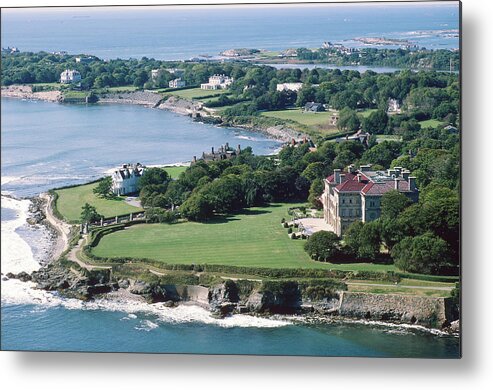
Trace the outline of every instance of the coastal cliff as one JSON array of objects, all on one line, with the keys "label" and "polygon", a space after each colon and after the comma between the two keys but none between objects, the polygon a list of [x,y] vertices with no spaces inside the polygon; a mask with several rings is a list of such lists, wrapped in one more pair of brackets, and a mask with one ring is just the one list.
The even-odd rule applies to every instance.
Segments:
[{"label": "coastal cliff", "polygon": [[348,292],[343,282],[334,280],[304,282],[290,281],[267,281],[229,280],[207,286],[202,285],[171,284],[158,278],[151,282],[126,278],[115,280],[110,269],[98,269],[88,270],[66,261],[62,260],[50,264],[31,274],[7,274],[7,278],[17,278],[23,281],[31,281],[37,283],[37,288],[52,291],[58,291],[62,296],[87,300],[103,296],[115,295],[132,296],[150,303],[164,302],[166,306],[171,307],[183,304],[193,304],[208,309],[213,316],[222,317],[238,313],[267,316],[274,314],[285,314],[331,318],[379,321],[402,324],[418,325],[436,329],[447,329],[458,317],[449,298],[438,298],[391,294],[379,294]]}]

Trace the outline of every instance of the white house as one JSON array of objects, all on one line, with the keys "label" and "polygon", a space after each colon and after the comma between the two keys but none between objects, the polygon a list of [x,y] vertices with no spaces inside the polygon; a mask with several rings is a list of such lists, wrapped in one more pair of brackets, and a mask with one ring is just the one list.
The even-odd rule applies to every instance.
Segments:
[{"label": "white house", "polygon": [[138,184],[140,179],[145,171],[146,167],[138,163],[133,165],[131,164],[124,164],[119,168],[114,171],[111,176],[112,178],[112,192],[116,195],[124,195],[134,193],[138,191]]},{"label": "white house", "polygon": [[223,74],[219,75],[217,74],[210,77],[209,76],[209,81],[210,82],[201,84],[201,89],[208,90],[226,89],[227,88],[233,83],[234,79],[230,77]]},{"label": "white house", "polygon": [[396,99],[389,98],[388,103],[387,113],[399,113],[401,112],[401,108],[398,100]]},{"label": "white house", "polygon": [[151,72],[151,80],[155,80],[159,78],[163,73],[165,71],[162,69],[152,69]]},{"label": "white house", "polygon": [[60,78],[60,82],[64,84],[75,83],[80,82],[82,78],[80,73],[76,70],[70,70],[68,69],[61,73]]},{"label": "white house", "polygon": [[181,88],[186,86],[186,82],[180,78],[176,78],[176,79],[170,81],[169,83],[169,87],[172,88]]},{"label": "white house", "polygon": [[287,90],[289,90],[297,92],[298,91],[303,87],[303,83],[299,82],[295,83],[285,83],[277,84],[276,89],[276,90],[281,92]]}]

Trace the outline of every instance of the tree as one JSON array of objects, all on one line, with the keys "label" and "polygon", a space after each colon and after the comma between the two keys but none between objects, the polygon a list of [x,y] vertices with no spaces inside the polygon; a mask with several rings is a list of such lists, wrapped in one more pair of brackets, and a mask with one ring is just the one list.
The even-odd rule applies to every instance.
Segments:
[{"label": "tree", "polygon": [[153,168],[147,168],[144,172],[141,178],[140,178],[138,186],[139,190],[143,188],[148,185],[159,185],[167,183],[170,179],[168,172],[162,168],[155,167]]},{"label": "tree", "polygon": [[101,197],[106,198],[113,197],[114,195],[112,191],[112,179],[110,176],[103,178],[93,190],[93,193]]},{"label": "tree", "polygon": [[180,211],[182,215],[190,220],[198,221],[202,221],[210,218],[213,214],[213,206],[209,200],[200,192],[193,193],[181,206]]},{"label": "tree", "polygon": [[98,221],[103,217],[102,215],[98,214],[95,207],[87,203],[86,202],[82,208],[81,216],[80,219],[82,223],[90,223]]},{"label": "tree", "polygon": [[356,221],[349,226],[344,236],[344,241],[346,245],[354,255],[356,255],[359,259],[374,260],[377,258],[380,252],[380,246],[381,242],[378,222],[375,221],[364,223],[360,221]]},{"label": "tree", "polygon": [[340,130],[351,131],[357,131],[361,125],[360,120],[355,110],[345,107],[340,112],[339,119],[337,122],[337,126]]},{"label": "tree", "polygon": [[391,141],[384,141],[377,144],[365,151],[361,158],[365,163],[377,164],[385,167],[389,167],[394,159],[396,159],[401,153],[401,145],[399,142]]},{"label": "tree", "polygon": [[336,258],[340,253],[340,239],[335,233],[326,231],[319,231],[312,234],[304,245],[304,248],[311,258],[318,261],[329,261]]},{"label": "tree", "polygon": [[384,110],[378,110],[373,112],[367,117],[363,119],[362,125],[362,129],[366,132],[373,134],[380,134],[384,133],[387,126],[388,120],[388,116]]},{"label": "tree", "polygon": [[386,219],[396,219],[402,211],[412,204],[411,200],[404,195],[400,193],[396,190],[393,190],[386,193],[382,196],[381,203],[381,218]]},{"label": "tree", "polygon": [[309,203],[315,207],[317,209],[322,209],[323,205],[319,199],[324,190],[324,185],[323,180],[317,179],[312,182],[310,187],[308,199]]},{"label": "tree", "polygon": [[449,249],[445,241],[431,233],[426,233],[415,237],[407,237],[393,247],[392,252],[392,257],[394,258],[395,264],[398,268],[407,272],[413,272],[427,274],[438,274],[442,266],[449,265]]}]

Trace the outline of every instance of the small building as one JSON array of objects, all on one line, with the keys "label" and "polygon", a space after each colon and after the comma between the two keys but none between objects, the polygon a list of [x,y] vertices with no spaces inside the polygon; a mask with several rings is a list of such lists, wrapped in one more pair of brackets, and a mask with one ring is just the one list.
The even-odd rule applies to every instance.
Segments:
[{"label": "small building", "polygon": [[276,89],[278,91],[283,92],[281,91],[286,91],[288,90],[296,92],[300,90],[303,86],[303,83],[299,82],[295,82],[297,83],[283,83],[277,84]]},{"label": "small building", "polygon": [[395,190],[409,198],[412,202],[418,202],[419,192],[416,186],[416,178],[411,176],[408,170],[398,167],[384,171],[371,171],[371,165],[361,165],[359,170],[355,169],[354,165],[350,165],[344,174],[340,169],[335,169],[333,174],[324,180],[325,189],[320,198],[323,205],[324,217],[325,222],[329,225],[329,229],[338,235],[341,236],[349,226],[356,221],[368,222],[379,218],[381,213],[381,200],[383,195],[390,191]]},{"label": "small building", "polygon": [[311,113],[321,112],[325,111],[324,105],[320,103],[310,102],[309,102],[305,104],[304,108],[304,112]]},{"label": "small building", "polygon": [[358,141],[363,144],[367,146],[368,146],[371,135],[370,133],[359,130],[359,131],[352,135],[347,135],[344,137],[340,137],[336,138],[335,142],[338,143],[349,142],[354,141]]},{"label": "small building", "polygon": [[166,71],[175,76],[178,78],[180,78],[184,75],[185,71],[183,69],[175,68],[167,68]]},{"label": "small building", "polygon": [[82,57],[76,57],[75,59],[76,63],[86,63],[84,64],[90,63],[96,60],[96,58],[92,56],[86,56]]},{"label": "small building", "polygon": [[169,87],[172,88],[182,88],[186,86],[186,82],[180,78],[176,78],[176,79],[170,81],[169,83]]},{"label": "small building", "polygon": [[111,174],[112,180],[112,191],[116,196],[125,195],[135,193],[138,191],[138,184],[140,179],[145,171],[146,167],[138,163],[135,164],[124,164],[119,168],[118,168]]},{"label": "small building", "polygon": [[151,80],[156,80],[163,74],[164,70],[162,69],[152,69],[151,72]]},{"label": "small building", "polygon": [[226,143],[216,150],[213,146],[210,153],[203,152],[202,156],[198,161],[196,157],[197,156],[193,156],[192,163],[193,164],[199,161],[209,162],[214,161],[227,160],[233,158],[241,153],[241,147],[239,144],[236,149],[230,148],[229,143]]},{"label": "small building", "polygon": [[388,101],[388,105],[387,112],[390,113],[401,113],[401,109],[399,101],[396,99],[392,99],[391,97]]},{"label": "small building", "polygon": [[449,124],[450,125],[445,126],[444,129],[445,130],[450,134],[458,134],[459,131],[458,128]]},{"label": "small building", "polygon": [[60,76],[60,82],[63,84],[68,84],[80,82],[82,78],[80,73],[76,70],[72,70],[66,69],[68,70],[63,71]]},{"label": "small building", "polygon": [[209,76],[209,81],[210,82],[201,84],[201,89],[208,90],[226,89],[233,83],[234,79],[230,77],[223,74],[219,75],[220,74],[216,74],[210,77]]}]

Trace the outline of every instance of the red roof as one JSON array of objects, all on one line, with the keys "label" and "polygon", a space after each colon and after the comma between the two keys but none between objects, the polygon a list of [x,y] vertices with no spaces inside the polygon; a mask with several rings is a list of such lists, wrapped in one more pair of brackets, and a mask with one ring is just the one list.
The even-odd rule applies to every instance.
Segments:
[{"label": "red roof", "polygon": [[335,187],[335,189],[339,192],[359,192],[365,187],[366,183],[362,182],[360,182],[357,180],[348,180],[344,182]]},{"label": "red roof", "polygon": [[[380,182],[375,183],[371,182],[366,185],[362,190],[362,193],[366,195],[382,195],[390,191],[395,189],[395,183],[392,179],[388,181]],[[409,185],[408,181],[400,180],[399,183],[399,192],[405,192],[409,191]]]}]

